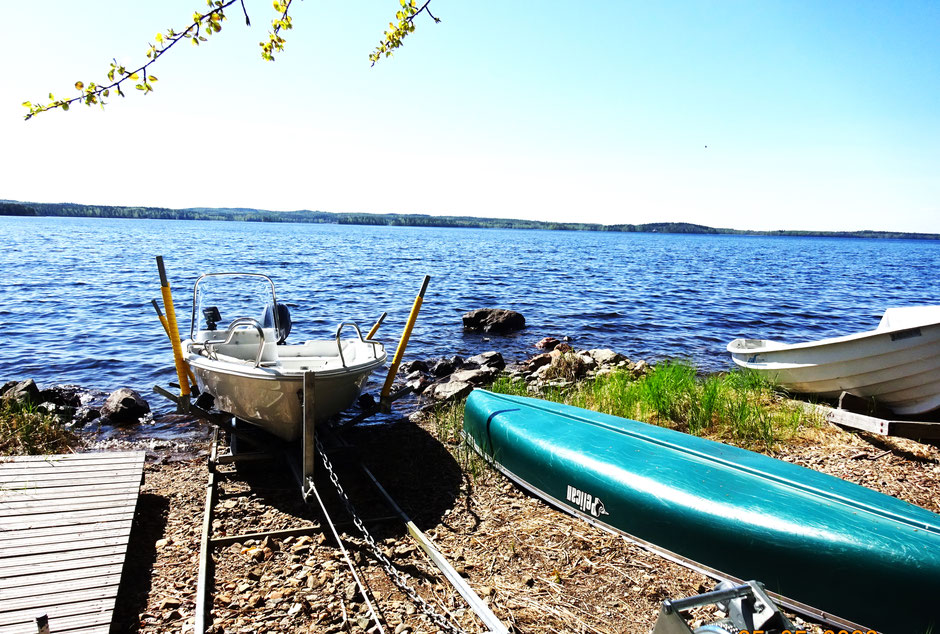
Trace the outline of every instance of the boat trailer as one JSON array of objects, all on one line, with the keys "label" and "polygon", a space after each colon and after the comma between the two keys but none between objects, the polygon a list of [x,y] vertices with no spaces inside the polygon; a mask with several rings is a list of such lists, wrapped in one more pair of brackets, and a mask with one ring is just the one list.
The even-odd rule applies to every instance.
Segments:
[{"label": "boat trailer", "polygon": [[[195,633],[201,634],[209,630],[211,602],[210,590],[214,577],[212,553],[215,549],[251,539],[279,538],[323,533],[324,526],[318,524],[272,531],[219,537],[212,537],[213,514],[221,474],[217,468],[223,465],[283,459],[290,466],[305,502],[316,502],[323,520],[339,547],[367,608],[376,632],[385,631],[366,589],[340,536],[338,528],[344,525],[332,519],[314,480],[314,471],[317,461],[322,465],[351,519],[370,549],[370,554],[380,563],[392,582],[443,631],[458,634],[464,631],[417,593],[405,577],[385,555],[366,527],[366,522],[400,521],[411,537],[461,596],[491,634],[509,634],[509,630],[446,559],[435,545],[414,523],[389,494],[365,464],[357,462],[359,468],[392,511],[392,515],[362,519],[343,489],[329,455],[333,451],[346,451],[351,448],[334,432],[325,428],[317,429],[314,411],[316,384],[314,372],[306,372],[304,378],[303,437],[299,457],[296,447],[274,439],[266,443],[250,432],[233,417],[205,409],[196,403],[188,403],[187,412],[211,424],[213,432],[208,465],[209,473],[201,535],[196,606]],[[154,391],[183,407],[184,399],[156,385]],[[347,424],[361,421],[387,408],[376,407],[360,414]],[[229,437],[229,449],[222,454],[219,449],[220,431]],[[262,445],[261,450],[246,452],[237,450],[240,438],[242,444]],[[392,395],[384,401],[387,405],[411,391],[406,389]]]}]

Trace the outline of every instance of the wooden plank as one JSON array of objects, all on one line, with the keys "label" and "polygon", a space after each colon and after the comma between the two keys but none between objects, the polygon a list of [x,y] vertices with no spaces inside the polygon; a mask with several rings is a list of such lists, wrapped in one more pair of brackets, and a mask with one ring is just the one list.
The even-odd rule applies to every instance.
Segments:
[{"label": "wooden plank", "polygon": [[821,414],[829,423],[844,427],[848,427],[883,436],[894,436],[917,439],[933,439],[940,438],[940,423],[933,422],[905,421],[890,420],[861,414],[843,409],[836,409],[823,405],[804,403],[804,410]]},{"label": "wooden plank", "polygon": [[7,552],[22,552],[26,550],[38,550],[38,547],[43,547],[43,551],[54,550],[65,544],[69,544],[85,542],[104,541],[119,537],[128,538],[132,527],[126,523],[124,525],[116,528],[79,532],[68,534],[43,535],[7,540],[0,537],[0,557],[8,557]]},{"label": "wooden plank", "polygon": [[14,517],[0,517],[0,531],[34,527],[37,528],[85,523],[92,523],[99,520],[104,521],[125,518],[133,519],[134,510],[129,507],[122,507],[121,509],[105,510],[81,510],[51,514],[33,514]]},{"label": "wooden plank", "polygon": [[52,632],[107,632],[110,628],[143,473],[144,452],[123,452],[119,454],[97,454],[31,457],[0,461],[0,630],[0,634],[35,631],[35,616],[47,613]]},{"label": "wooden plank", "polygon": [[[50,481],[34,480],[27,482],[5,483],[0,483],[0,488],[5,488],[15,490],[10,487],[16,486],[16,491],[28,491],[46,488],[76,486],[84,486],[93,485],[101,480],[94,478],[81,478],[79,479],[70,479]],[[132,486],[140,486],[140,476],[132,476],[123,478],[114,478],[110,480],[113,482],[120,482]]]},{"label": "wooden plank", "polygon": [[100,463],[96,462],[66,463],[8,463],[0,467],[0,476],[4,477],[17,475],[40,474],[46,475],[66,473],[94,473],[111,470],[127,470],[132,469],[139,470],[139,465],[133,462],[123,461],[110,461]]},{"label": "wooden plank", "polygon": [[46,474],[72,472],[86,472],[90,473],[104,471],[111,469],[119,469],[142,468],[141,463],[127,460],[104,460],[100,461],[68,462],[12,462],[0,463],[0,476],[19,475],[30,473],[41,473]]},{"label": "wooden plank", "polygon": [[[81,552],[74,553],[75,557],[62,557],[47,561],[34,562],[30,563],[17,560],[12,565],[5,567],[0,567],[0,573],[6,581],[35,574],[49,574],[76,571],[100,565],[121,565],[124,558],[124,551],[117,552],[115,548],[105,549],[90,556]],[[20,579],[23,584],[26,580]]]},{"label": "wooden plank", "polygon": [[42,584],[36,584],[4,589],[0,589],[0,606],[11,600],[35,597],[48,598],[52,594],[87,590],[91,586],[98,588],[117,586],[121,579],[121,570],[116,573],[104,575],[88,576],[78,579],[67,581],[58,581]]},{"label": "wooden plank", "polygon": [[104,451],[100,452],[89,452],[62,454],[44,455],[11,456],[0,458],[0,465],[23,462],[65,462],[108,459],[137,459],[142,460],[144,452],[136,451]]},{"label": "wooden plank", "polygon": [[122,553],[126,549],[126,545],[115,546],[102,544],[72,551],[44,553],[39,553],[31,555],[23,555],[17,559],[9,558],[0,558],[0,574],[7,575],[6,568],[18,567],[24,565],[36,565],[53,561],[73,559],[78,559]]},{"label": "wooden plank", "polygon": [[85,550],[92,548],[102,548],[114,546],[122,546],[126,548],[128,540],[126,534],[117,537],[97,538],[61,542],[53,544],[46,544],[38,546],[16,546],[5,548],[0,552],[0,560],[9,560],[18,557],[25,557],[47,554],[58,554],[66,552]]},{"label": "wooden plank", "polygon": [[51,499],[60,499],[64,497],[76,498],[107,494],[111,492],[123,492],[128,491],[128,484],[105,482],[94,485],[53,487],[38,489],[21,489],[14,491],[7,489],[0,491],[0,506],[8,500],[15,501],[26,499],[36,500]]},{"label": "wooden plank", "polygon": [[86,497],[73,500],[28,500],[0,502],[0,510],[5,512],[30,515],[56,513],[62,511],[92,509],[107,509],[122,508],[136,503],[138,495],[132,492],[106,494],[95,497]]},{"label": "wooden plank", "polygon": [[[19,624],[19,629],[11,629],[10,632],[22,632],[22,624],[31,624],[35,627],[34,617],[46,613],[50,618],[50,624],[53,618],[73,617],[106,613],[109,622],[114,601],[113,597],[108,599],[69,603],[58,605],[44,606],[40,609],[34,608],[28,608],[16,611],[0,612],[0,626],[5,626]],[[0,627],[0,633],[4,628]]]},{"label": "wooden plank", "polygon": [[[84,634],[95,633],[108,634],[110,630],[110,623],[112,614],[109,610],[105,612],[92,612],[85,614],[50,618],[50,633],[55,634],[65,633],[70,634]],[[0,628],[0,634],[36,634],[35,620],[31,619],[27,622]],[[38,611],[33,614],[39,615]]]},{"label": "wooden plank", "polygon": [[72,524],[63,526],[58,526],[45,528],[25,529],[5,531],[0,531],[0,541],[14,540],[24,538],[29,538],[47,535],[63,535],[74,534],[78,531],[89,531],[99,528],[103,530],[107,530],[121,527],[126,525],[126,520],[111,520],[113,521],[98,522],[76,525]]},{"label": "wooden plank", "polygon": [[890,435],[897,436],[913,439],[936,439],[940,438],[940,423],[905,421],[891,421],[890,426]]},{"label": "wooden plank", "polygon": [[58,471],[53,473],[5,474],[0,474],[0,485],[12,491],[51,486],[77,486],[72,482],[79,482],[83,484],[92,484],[103,481],[140,482],[140,471],[131,467],[127,469],[110,469],[99,472],[80,472]]},{"label": "wooden plank", "polygon": [[43,571],[44,567],[30,566],[28,571],[24,571],[27,576],[5,576],[0,579],[0,592],[10,589],[22,589],[26,590],[42,584],[76,581],[111,575],[118,575],[122,573],[123,564],[119,561],[113,563],[98,565],[99,559],[87,559],[88,566],[80,564],[75,568],[71,565],[75,560],[70,561],[68,566],[61,570],[53,571]]},{"label": "wooden plank", "polygon": [[53,593],[47,595],[26,597],[21,599],[5,601],[0,605],[0,619],[5,612],[20,612],[26,610],[44,609],[48,606],[62,606],[73,603],[84,603],[116,598],[118,589],[116,585],[105,587]]}]

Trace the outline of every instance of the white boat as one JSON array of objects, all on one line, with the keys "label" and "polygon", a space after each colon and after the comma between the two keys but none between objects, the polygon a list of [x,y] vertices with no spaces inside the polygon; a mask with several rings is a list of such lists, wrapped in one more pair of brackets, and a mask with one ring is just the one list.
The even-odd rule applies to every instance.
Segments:
[{"label": "white boat", "polygon": [[[349,407],[358,396],[370,374],[385,363],[387,355],[382,342],[364,339],[357,325],[351,322],[341,322],[331,340],[311,340],[296,344],[284,343],[291,329],[289,312],[284,304],[278,304],[272,280],[265,275],[246,273],[217,273],[200,276],[195,284],[190,338],[183,342],[184,357],[195,376],[199,390],[212,395],[217,409],[260,427],[289,442],[301,437],[303,426],[303,395],[304,373],[313,371],[315,384],[315,420],[323,421]],[[357,335],[342,337],[345,326],[347,335]]]},{"label": "white boat", "polygon": [[844,392],[865,398],[870,398],[900,415],[916,415],[940,408],[940,306],[916,306],[887,309],[876,329],[855,334],[811,342],[788,344],[768,340],[736,339],[726,347],[737,365],[757,371],[792,392],[814,394],[827,398],[837,398]]}]

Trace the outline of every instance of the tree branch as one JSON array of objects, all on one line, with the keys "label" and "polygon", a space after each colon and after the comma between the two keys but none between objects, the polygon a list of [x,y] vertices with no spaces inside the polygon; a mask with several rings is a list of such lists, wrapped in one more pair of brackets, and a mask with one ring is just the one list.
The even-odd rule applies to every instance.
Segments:
[{"label": "tree branch", "polygon": [[399,24],[389,23],[389,29],[385,32],[385,36],[378,46],[369,56],[373,66],[382,57],[391,57],[394,50],[402,46],[404,38],[415,30],[413,19],[424,11],[438,24],[441,20],[430,13],[429,6],[432,0],[427,0],[419,9],[416,0],[400,0],[402,9],[395,14]]},{"label": "tree branch", "polygon": [[134,87],[146,94],[153,90],[152,82],[158,81],[156,77],[147,73],[148,68],[181,40],[190,39],[195,46],[208,38],[202,34],[204,28],[207,35],[219,32],[221,28],[221,21],[225,19],[224,10],[239,0],[215,0],[211,3],[215,8],[204,14],[194,13],[192,22],[186,29],[179,33],[172,29],[156,35],[156,45],[151,43],[146,55],[149,60],[135,70],[128,70],[113,59],[107,76],[110,83],[104,84],[91,83],[86,87],[82,81],[75,82],[75,87],[81,94],[71,98],[56,99],[52,93],[49,94],[50,103],[44,104],[33,104],[28,101],[22,104],[30,110],[25,117],[26,121],[40,113],[59,108],[66,112],[73,103],[83,102],[88,106],[98,104],[103,108],[106,103],[104,99],[109,96],[112,88],[121,96],[125,96],[120,86],[126,81],[140,81]]}]

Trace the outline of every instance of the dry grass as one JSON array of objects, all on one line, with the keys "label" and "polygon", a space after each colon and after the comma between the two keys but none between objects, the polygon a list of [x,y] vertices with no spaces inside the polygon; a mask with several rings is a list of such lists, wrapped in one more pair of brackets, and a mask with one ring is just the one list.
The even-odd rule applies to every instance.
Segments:
[{"label": "dry grass", "polygon": [[61,453],[69,450],[80,443],[77,436],[63,427],[57,417],[40,411],[31,406],[11,401],[3,401],[0,405],[0,455],[28,455]]}]

